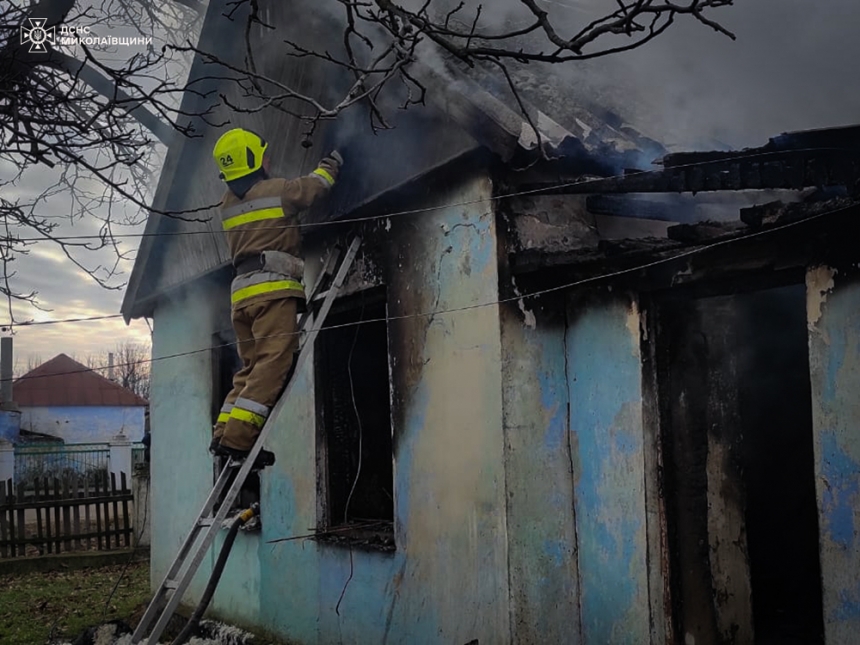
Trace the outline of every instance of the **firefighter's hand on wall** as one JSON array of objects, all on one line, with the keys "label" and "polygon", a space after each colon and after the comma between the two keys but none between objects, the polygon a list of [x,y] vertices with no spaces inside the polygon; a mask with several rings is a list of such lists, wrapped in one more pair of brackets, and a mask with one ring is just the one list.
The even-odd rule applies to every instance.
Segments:
[{"label": "firefighter's hand on wall", "polygon": [[344,161],[342,155],[336,149],[328,155],[327,160],[334,165],[339,169],[343,165]]}]

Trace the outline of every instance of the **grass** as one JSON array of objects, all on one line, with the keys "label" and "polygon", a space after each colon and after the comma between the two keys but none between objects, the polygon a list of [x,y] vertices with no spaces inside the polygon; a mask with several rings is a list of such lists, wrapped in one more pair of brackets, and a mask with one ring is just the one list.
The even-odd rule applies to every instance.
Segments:
[{"label": "grass", "polygon": [[149,598],[149,564],[145,561],[129,565],[107,607],[108,599],[124,568],[120,566],[0,576],[0,643],[7,645],[43,645],[53,640],[73,640],[87,628],[112,619],[128,620]]}]

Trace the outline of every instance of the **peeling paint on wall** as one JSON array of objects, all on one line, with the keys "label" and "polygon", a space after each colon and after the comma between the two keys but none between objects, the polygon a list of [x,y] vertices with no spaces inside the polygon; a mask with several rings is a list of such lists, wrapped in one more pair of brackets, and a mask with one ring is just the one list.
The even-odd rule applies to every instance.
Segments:
[{"label": "peeling paint on wall", "polygon": [[520,645],[539,643],[580,643],[579,581],[570,450],[568,419],[567,357],[565,351],[565,322],[562,302],[556,300],[552,305],[535,307],[535,328],[525,326],[516,303],[507,303],[501,307],[503,365],[502,374],[505,441],[505,468],[508,518],[507,524],[512,643]]},{"label": "peeling paint on wall", "polygon": [[835,285],[834,278],[836,274],[836,270],[826,266],[819,266],[807,271],[806,277],[807,289],[807,313],[808,327],[810,332],[815,332],[817,324],[821,317],[824,304],[826,303],[828,293],[832,291]]},{"label": "peeling paint on wall", "polygon": [[567,338],[570,402],[570,432],[576,436],[576,451],[572,460],[576,475],[575,496],[581,591],[583,644],[613,643],[636,645],[650,640],[644,475],[640,344],[638,315],[631,326],[631,303],[626,293],[569,305]]},{"label": "peeling paint on wall", "polygon": [[[834,280],[835,271],[819,267],[809,271],[807,279],[809,307],[808,318],[815,321],[815,333],[809,335],[816,473],[816,487],[819,505],[820,545],[826,641],[828,645],[847,645],[855,643],[860,632],[860,553],[860,435],[856,432],[860,424],[860,337],[860,281],[853,279]],[[829,291],[826,308],[822,306],[822,291]]]},{"label": "peeling paint on wall", "polygon": [[640,346],[639,348],[641,333],[640,327],[641,319],[638,301],[632,298],[627,317],[627,328],[631,336],[631,351],[634,357],[638,359],[640,355]]}]

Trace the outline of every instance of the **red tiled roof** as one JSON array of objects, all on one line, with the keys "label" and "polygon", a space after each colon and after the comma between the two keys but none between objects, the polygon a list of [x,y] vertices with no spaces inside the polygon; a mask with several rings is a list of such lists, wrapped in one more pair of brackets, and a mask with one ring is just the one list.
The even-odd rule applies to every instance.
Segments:
[{"label": "red tiled roof", "polygon": [[13,382],[13,399],[20,406],[147,406],[148,402],[130,390],[107,379],[96,371],[92,371],[64,354],[60,354]]}]

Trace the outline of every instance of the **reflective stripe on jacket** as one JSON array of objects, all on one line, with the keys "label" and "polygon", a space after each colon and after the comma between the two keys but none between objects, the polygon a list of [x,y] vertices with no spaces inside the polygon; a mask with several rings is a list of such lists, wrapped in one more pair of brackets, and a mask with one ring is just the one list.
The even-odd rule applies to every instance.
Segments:
[{"label": "reflective stripe on jacket", "polygon": [[223,230],[228,231],[243,225],[264,220],[281,219],[285,217],[280,196],[274,197],[265,197],[243,201],[229,208],[223,208],[221,212]]},{"label": "reflective stripe on jacket", "polygon": [[[300,263],[302,257],[299,213],[305,210],[327,193],[337,176],[337,167],[323,162],[312,174],[292,180],[277,178],[261,180],[252,186],[242,200],[229,190],[222,200],[220,212],[223,227],[234,266],[251,257],[261,257],[264,252],[275,252],[292,256]],[[286,297],[305,298],[301,280],[303,276],[284,273],[283,264],[272,266],[268,264],[263,269],[235,277],[231,290],[233,306],[244,306],[263,301]]]},{"label": "reflective stripe on jacket", "polygon": [[257,302],[267,299],[286,297],[293,297],[304,298],[304,288],[300,281],[272,271],[260,270],[235,277],[231,286],[231,303],[235,306],[249,304],[253,301]]}]

